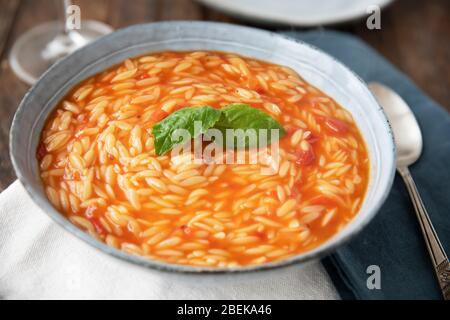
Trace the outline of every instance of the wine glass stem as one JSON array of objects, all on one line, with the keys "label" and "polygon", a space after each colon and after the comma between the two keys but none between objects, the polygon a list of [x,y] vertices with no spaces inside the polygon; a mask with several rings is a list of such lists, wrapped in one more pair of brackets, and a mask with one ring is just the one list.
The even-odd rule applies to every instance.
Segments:
[{"label": "wine glass stem", "polygon": [[67,23],[70,17],[69,14],[69,7],[73,4],[71,0],[63,0],[63,5],[64,15],[63,13],[64,21],[64,32],[67,36],[72,30],[68,27],[68,23]]}]

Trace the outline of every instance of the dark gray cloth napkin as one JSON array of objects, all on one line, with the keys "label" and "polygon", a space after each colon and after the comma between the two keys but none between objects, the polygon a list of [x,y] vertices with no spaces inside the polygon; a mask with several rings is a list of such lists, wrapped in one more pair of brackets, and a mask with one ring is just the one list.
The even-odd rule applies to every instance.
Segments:
[{"label": "dark gray cloth napkin", "polygon": [[[434,276],[433,269],[414,213],[413,207],[401,178],[397,175],[394,185],[386,202],[370,225],[349,243],[322,261],[343,299],[441,299],[440,291]],[[367,82],[377,81],[390,87],[402,96],[412,109],[421,127],[424,140],[424,152],[419,161],[411,167],[411,171],[433,223],[446,251],[450,251],[450,117],[448,113],[419,89],[403,74],[370,47],[355,37],[334,31],[314,31],[305,33],[295,32],[288,32],[284,34],[311,44],[330,54],[345,64]],[[380,266],[381,273],[381,289],[370,290],[367,286],[368,273],[367,268],[372,265]],[[433,63],[433,61],[424,61],[421,63]]]}]

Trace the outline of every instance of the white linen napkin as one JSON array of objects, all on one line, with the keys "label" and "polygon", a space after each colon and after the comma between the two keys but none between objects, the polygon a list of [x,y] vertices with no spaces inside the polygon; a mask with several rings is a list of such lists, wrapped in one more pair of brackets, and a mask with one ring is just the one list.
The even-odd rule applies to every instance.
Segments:
[{"label": "white linen napkin", "polygon": [[320,262],[314,262],[304,266],[295,265],[279,270],[229,276],[217,275],[204,276],[182,275],[146,269],[111,257],[90,246],[62,229],[34,204],[20,183],[17,181],[0,195],[0,299],[197,299],[339,299],[337,292]]}]

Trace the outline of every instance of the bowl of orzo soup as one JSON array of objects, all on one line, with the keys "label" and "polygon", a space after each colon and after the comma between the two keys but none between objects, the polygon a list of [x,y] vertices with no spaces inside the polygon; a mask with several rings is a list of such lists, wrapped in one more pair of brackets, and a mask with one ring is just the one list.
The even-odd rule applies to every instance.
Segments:
[{"label": "bowl of orzo soup", "polygon": [[53,66],[25,96],[16,114],[11,131],[11,155],[17,175],[36,204],[66,230],[106,253],[146,267],[185,272],[230,272],[259,270],[303,262],[322,256],[348,240],[367,225],[386,198],[393,180],[395,156],[392,134],[385,116],[364,83],[346,67],[318,49],[265,31],[219,23],[191,22],[171,22],[136,26],[120,30],[76,52]]}]

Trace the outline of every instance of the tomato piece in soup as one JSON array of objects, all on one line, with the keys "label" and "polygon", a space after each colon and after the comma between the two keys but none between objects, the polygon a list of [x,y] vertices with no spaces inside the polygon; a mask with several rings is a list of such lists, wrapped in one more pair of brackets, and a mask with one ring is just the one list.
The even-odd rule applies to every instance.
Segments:
[{"label": "tomato piece in soup", "polygon": [[158,109],[153,112],[151,116],[151,120],[155,121],[153,122],[158,122],[166,118],[169,114],[165,111],[161,109]]},{"label": "tomato piece in soup", "polygon": [[340,134],[344,134],[348,132],[349,128],[348,124],[341,120],[331,117],[327,117],[326,119],[325,117],[324,123],[325,125],[328,130],[334,133]]},{"label": "tomato piece in soup", "polygon": [[38,160],[39,161],[40,161],[44,158],[47,153],[46,147],[45,147],[44,143],[41,143],[38,148],[37,151],[36,156]]},{"label": "tomato piece in soup", "polygon": [[315,158],[315,154],[312,148],[310,148],[307,150],[300,149],[302,150],[297,151],[297,158],[296,163],[300,165],[307,166],[312,165],[316,157]]}]

